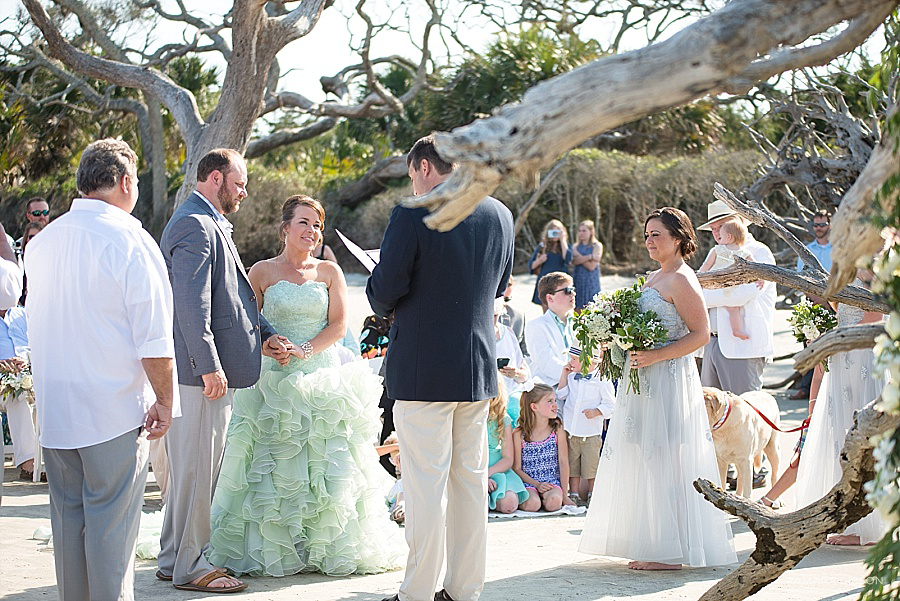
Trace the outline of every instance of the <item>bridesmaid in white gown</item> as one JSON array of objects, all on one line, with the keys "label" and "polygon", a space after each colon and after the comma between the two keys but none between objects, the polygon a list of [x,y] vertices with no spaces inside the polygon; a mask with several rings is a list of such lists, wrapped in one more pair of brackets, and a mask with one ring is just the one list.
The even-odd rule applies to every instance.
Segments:
[{"label": "bridesmaid in white gown", "polygon": [[[590,507],[578,549],[585,553],[630,558],[629,569],[662,570],[736,563],[731,530],[723,513],[708,502],[693,488],[692,482],[701,477],[720,485],[715,453],[693,353],[707,343],[710,334],[708,316],[697,278],[684,259],[696,250],[696,239],[690,219],[680,210],[668,207],[652,212],[645,222],[645,243],[650,257],[660,264],[660,269],[649,274],[639,305],[642,311],[654,310],[669,331],[668,342],[655,349],[630,353],[617,393],[616,408],[604,447]],[[630,369],[640,369],[641,394],[626,393]]]},{"label": "bridesmaid in white gown", "polygon": [[[824,374],[812,416],[797,476],[797,506],[803,507],[823,497],[841,479],[840,453],[847,433],[852,426],[854,413],[879,396],[884,384],[884,373],[876,370],[873,349],[858,349],[836,354],[828,359],[829,371]],[[837,545],[875,544],[886,533],[888,525],[876,510],[850,527],[843,534],[828,536],[827,543]],[[871,313],[843,304],[838,304],[838,326],[843,326],[880,321],[884,317],[879,313]],[[862,285],[858,279],[855,284]]]}]

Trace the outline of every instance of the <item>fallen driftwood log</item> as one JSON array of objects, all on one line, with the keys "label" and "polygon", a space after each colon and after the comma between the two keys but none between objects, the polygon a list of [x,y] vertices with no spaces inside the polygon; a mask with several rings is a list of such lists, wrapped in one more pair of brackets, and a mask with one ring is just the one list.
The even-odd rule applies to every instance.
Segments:
[{"label": "fallen driftwood log", "polygon": [[873,348],[875,344],[875,339],[881,334],[885,333],[884,324],[880,323],[864,324],[838,327],[828,332],[808,345],[805,349],[795,354],[794,359],[794,369],[800,372],[804,372],[815,367],[817,363],[837,353],[858,349]]},{"label": "fallen driftwood log", "polygon": [[725,491],[706,480],[701,479],[694,482],[695,488],[717,507],[744,520],[756,536],[756,547],[747,560],[701,596],[700,601],[737,601],[751,596],[776,579],[824,543],[828,534],[842,532],[849,526],[869,514],[872,510],[865,499],[864,484],[875,477],[872,437],[885,432],[900,425],[900,415],[887,414],[875,408],[880,398],[869,404],[854,416],[854,425],[848,433],[840,458],[843,474],[841,479],[825,497],[808,506],[787,514],[780,514],[766,507]]}]

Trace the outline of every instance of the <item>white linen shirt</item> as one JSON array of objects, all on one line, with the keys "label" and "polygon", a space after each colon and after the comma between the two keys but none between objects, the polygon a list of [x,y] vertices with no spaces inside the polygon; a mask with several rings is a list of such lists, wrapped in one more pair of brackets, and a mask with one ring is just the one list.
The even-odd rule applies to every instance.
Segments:
[{"label": "white linen shirt", "polygon": [[[46,448],[75,449],[103,443],[143,425],[147,411],[156,399],[140,360],[144,358],[174,358],[172,293],[163,257],[155,241],[132,215],[99,199],[75,199],[69,212],[52,222],[30,242],[25,262],[29,292],[26,308],[41,445]],[[176,386],[172,416],[180,414]]]},{"label": "white linen shirt", "polygon": [[[576,373],[569,373],[567,377],[567,385],[557,391],[557,398],[562,404],[562,418],[564,428],[568,435],[579,437],[590,437],[602,434],[604,421],[610,418],[615,406],[615,391],[613,385],[610,381],[601,379],[595,375],[588,379],[582,378],[576,379]],[[603,413],[601,417],[589,419],[582,412],[587,409],[598,409]]]}]

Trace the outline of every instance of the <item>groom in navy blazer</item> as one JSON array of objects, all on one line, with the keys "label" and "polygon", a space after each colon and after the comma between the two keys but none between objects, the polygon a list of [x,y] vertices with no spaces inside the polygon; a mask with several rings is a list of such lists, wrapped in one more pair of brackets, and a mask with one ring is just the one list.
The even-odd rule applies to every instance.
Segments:
[{"label": "groom in navy blazer", "polygon": [[[476,601],[484,586],[487,513],[487,401],[498,394],[493,311],[494,299],[503,295],[512,269],[514,239],[512,214],[500,201],[486,196],[469,217],[447,233],[431,230],[422,222],[428,210],[394,207],[381,248],[380,260],[367,283],[367,296],[376,314],[394,316],[386,362],[386,383],[389,397],[395,399],[394,418],[400,442],[406,508],[405,534],[410,548],[404,583],[390,600],[411,601],[453,600]],[[425,194],[449,177],[453,167],[438,156],[431,135],[417,141],[406,157],[415,195]],[[435,594],[445,546],[448,564],[442,591]]]}]

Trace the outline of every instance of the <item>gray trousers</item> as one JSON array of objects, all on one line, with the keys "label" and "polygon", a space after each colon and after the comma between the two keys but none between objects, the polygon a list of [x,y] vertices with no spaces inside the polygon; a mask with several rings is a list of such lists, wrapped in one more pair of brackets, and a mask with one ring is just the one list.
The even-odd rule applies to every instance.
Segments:
[{"label": "gray trousers", "polygon": [[204,396],[201,387],[179,385],[182,416],[173,420],[172,425],[164,438],[169,462],[169,491],[160,542],[161,548],[158,558],[159,570],[164,574],[173,576],[173,584],[186,584],[214,570],[206,558],[211,532],[210,519],[211,501],[223,459],[226,432],[231,415],[233,393],[230,389],[222,398],[213,401]]},{"label": "gray trousers", "polygon": [[701,385],[713,387],[732,392],[739,395],[749,391],[762,390],[762,376],[766,363],[766,357],[739,359],[731,359],[724,356],[721,351],[718,337],[711,336],[709,343],[705,346],[701,374]]},{"label": "gray trousers", "polygon": [[45,464],[50,490],[50,510],[59,601],[132,601],[134,597],[134,557],[148,468],[149,444],[146,438],[139,436],[139,428],[104,443],[77,449],[44,449]]}]

